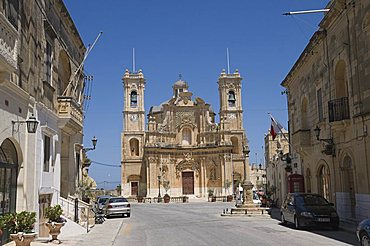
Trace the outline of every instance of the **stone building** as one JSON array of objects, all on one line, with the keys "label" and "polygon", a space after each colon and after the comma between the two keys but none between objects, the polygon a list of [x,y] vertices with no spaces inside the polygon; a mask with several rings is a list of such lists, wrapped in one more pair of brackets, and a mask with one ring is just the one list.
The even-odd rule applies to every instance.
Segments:
[{"label": "stone building", "polygon": [[123,129],[122,137],[122,196],[141,196],[156,197],[167,193],[171,196],[178,196],[185,195],[199,197],[208,197],[208,190],[213,190],[215,195],[221,195],[232,194],[232,184],[244,179],[244,167],[246,167],[246,176],[249,177],[249,160],[247,155],[248,143],[243,126],[243,115],[241,85],[242,79],[238,71],[232,74],[221,73],[218,81],[219,99],[220,97],[219,123],[214,122],[216,114],[211,106],[198,96],[193,99],[187,83],[181,79],[173,84],[173,97],[157,106],[151,107],[147,117],[147,125],[145,121],[144,99],[145,79],[142,72],[132,73],[127,70],[123,76],[124,92]]},{"label": "stone building", "polygon": [[258,164],[254,163],[255,164],[251,164],[250,171],[250,180],[253,185],[255,190],[265,190],[267,184],[266,171],[265,167],[262,166],[262,164]]},{"label": "stone building", "polygon": [[366,217],[370,217],[370,148],[368,131],[370,124],[370,1],[366,0],[351,1],[347,0],[331,0],[327,7],[330,11],[326,13],[319,25],[319,29],[312,37],[302,53],[282,83],[288,92],[288,104],[292,153],[297,156],[297,160],[303,167],[302,174],[305,178],[305,190],[319,193],[334,203],[341,219],[346,220],[360,220]]},{"label": "stone building", "polygon": [[[288,132],[280,133],[279,132],[273,140],[271,133],[269,132],[265,136],[265,161],[266,165],[267,187],[268,192],[271,194],[271,198],[280,206],[282,202],[285,198],[288,192],[288,179],[289,175],[296,173],[300,173],[300,169],[296,162],[292,163],[289,155],[289,141],[288,143],[289,136]],[[283,133],[285,136],[284,138]]]},{"label": "stone building", "polygon": [[[85,47],[73,22],[62,0],[48,1],[27,1],[5,0],[0,2],[0,139],[0,215],[11,212],[25,210],[37,212],[37,223],[36,230],[40,236],[47,236],[42,230],[43,208],[57,203],[60,196],[66,197],[70,194],[74,194],[81,173],[79,168],[80,164],[79,154],[82,147],[83,113],[82,109],[83,91],[83,82],[81,69],[75,74],[84,57]],[[25,122],[31,120],[38,122],[35,133],[29,133],[29,128]]]}]

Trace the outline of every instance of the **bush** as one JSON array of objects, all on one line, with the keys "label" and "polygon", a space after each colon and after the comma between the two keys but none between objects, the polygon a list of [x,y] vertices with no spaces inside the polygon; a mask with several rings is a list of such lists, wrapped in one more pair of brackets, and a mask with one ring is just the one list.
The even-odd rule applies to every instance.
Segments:
[{"label": "bush", "polygon": [[58,204],[59,205],[51,206],[45,209],[45,218],[49,219],[48,220],[48,222],[56,222],[61,223],[66,221],[61,217],[63,211],[60,205]]},{"label": "bush", "polygon": [[0,225],[2,230],[6,230],[10,233],[16,234],[16,233],[20,232],[29,233],[33,232],[34,228],[34,225],[36,221],[36,213],[34,212],[23,211],[19,213],[13,213],[7,214],[1,217],[0,220]]}]

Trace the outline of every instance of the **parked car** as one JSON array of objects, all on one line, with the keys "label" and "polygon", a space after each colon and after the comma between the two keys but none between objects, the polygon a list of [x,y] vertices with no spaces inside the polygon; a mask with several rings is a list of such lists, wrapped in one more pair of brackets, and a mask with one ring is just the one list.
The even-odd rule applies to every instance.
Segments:
[{"label": "parked car", "polygon": [[254,190],[253,193],[253,204],[257,206],[261,206],[262,203],[258,195]]},{"label": "parked car", "polygon": [[359,240],[362,246],[369,245],[370,245],[370,218],[369,218],[360,222],[357,227],[356,233]]},{"label": "parked car", "polygon": [[122,197],[112,197],[108,199],[108,200],[105,204],[103,209],[106,217],[109,217],[113,215],[125,215],[128,217],[130,217],[130,204],[126,198]]},{"label": "parked car", "polygon": [[98,196],[96,199],[96,203],[95,201],[97,211],[102,211],[103,208],[106,201],[110,198],[112,197],[107,195],[101,195],[103,196]]},{"label": "parked car", "polygon": [[332,227],[334,229],[338,229],[339,225],[339,218],[333,203],[329,203],[323,196],[317,194],[307,193],[289,193],[283,203],[281,207],[281,223],[286,225],[288,221],[289,222],[294,223],[296,229],[298,229],[302,227],[314,225],[323,225]]}]

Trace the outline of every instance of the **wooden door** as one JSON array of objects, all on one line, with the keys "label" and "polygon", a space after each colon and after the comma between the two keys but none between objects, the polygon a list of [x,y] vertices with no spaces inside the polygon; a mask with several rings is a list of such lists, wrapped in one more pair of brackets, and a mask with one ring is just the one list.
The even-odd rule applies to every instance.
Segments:
[{"label": "wooden door", "polygon": [[131,182],[131,195],[133,196],[137,196],[138,194],[138,182]]},{"label": "wooden door", "polygon": [[182,181],[183,195],[187,195],[194,194],[194,173],[192,172],[182,172]]}]

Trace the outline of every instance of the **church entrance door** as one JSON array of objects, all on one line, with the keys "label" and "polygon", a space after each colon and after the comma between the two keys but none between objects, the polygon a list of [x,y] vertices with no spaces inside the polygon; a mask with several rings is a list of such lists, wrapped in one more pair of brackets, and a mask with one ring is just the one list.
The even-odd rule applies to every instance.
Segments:
[{"label": "church entrance door", "polygon": [[131,182],[131,195],[133,196],[137,196],[138,194],[138,182]]},{"label": "church entrance door", "polygon": [[194,194],[194,176],[193,172],[182,172],[182,183],[183,195],[189,195]]}]

